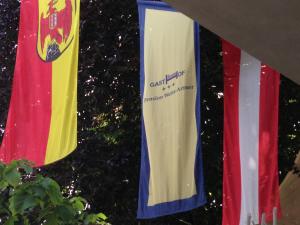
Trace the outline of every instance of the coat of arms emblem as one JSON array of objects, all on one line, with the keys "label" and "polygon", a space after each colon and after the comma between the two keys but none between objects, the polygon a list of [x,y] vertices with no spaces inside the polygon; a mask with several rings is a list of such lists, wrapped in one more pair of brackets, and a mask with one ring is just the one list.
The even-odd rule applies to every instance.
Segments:
[{"label": "coat of arms emblem", "polygon": [[76,0],[39,0],[39,21],[38,34],[37,49],[38,53],[42,60],[49,62],[56,60],[68,47],[71,43],[74,37],[74,21],[76,14]]}]

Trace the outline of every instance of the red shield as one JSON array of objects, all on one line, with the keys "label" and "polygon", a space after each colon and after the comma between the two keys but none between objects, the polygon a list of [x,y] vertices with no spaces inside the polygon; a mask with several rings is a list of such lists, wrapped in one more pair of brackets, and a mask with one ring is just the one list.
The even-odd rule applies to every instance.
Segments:
[{"label": "red shield", "polygon": [[38,40],[37,47],[38,53],[42,60],[50,62],[55,60],[63,53],[73,40],[74,32],[73,21],[76,14],[76,0],[39,0],[39,21]]}]

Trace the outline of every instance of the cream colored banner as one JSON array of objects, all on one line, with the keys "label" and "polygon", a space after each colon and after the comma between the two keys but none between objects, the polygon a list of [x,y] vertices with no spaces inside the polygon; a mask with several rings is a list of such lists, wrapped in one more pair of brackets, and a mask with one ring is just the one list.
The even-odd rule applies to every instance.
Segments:
[{"label": "cream colored banner", "polygon": [[150,171],[149,194],[148,207],[161,203],[190,198],[196,194],[196,187],[194,174],[197,142],[197,138],[198,134],[196,120],[196,97],[197,89],[194,42],[194,21],[180,13],[176,12],[147,9],[145,18],[144,51],[145,80],[144,87],[143,112],[149,157],[150,165]]}]

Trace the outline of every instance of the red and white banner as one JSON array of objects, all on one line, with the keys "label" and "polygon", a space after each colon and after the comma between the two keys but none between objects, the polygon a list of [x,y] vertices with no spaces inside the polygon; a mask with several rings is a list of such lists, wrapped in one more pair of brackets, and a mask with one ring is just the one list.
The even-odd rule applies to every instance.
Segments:
[{"label": "red and white banner", "polygon": [[278,114],[280,74],[245,52],[235,47],[226,41],[222,41],[223,51],[224,75],[224,164],[223,187],[223,225],[237,225],[262,224],[276,220],[280,215],[279,191],[278,168]]}]

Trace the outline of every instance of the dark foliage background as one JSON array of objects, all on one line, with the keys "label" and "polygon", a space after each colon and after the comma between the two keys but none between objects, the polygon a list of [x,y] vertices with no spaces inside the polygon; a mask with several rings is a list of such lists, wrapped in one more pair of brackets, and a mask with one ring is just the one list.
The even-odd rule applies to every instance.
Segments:
[{"label": "dark foliage background", "polygon": [[[193,211],[153,220],[139,221],[135,220],[137,203],[140,157],[140,109],[139,86],[139,39],[136,0],[81,0],[80,53],[79,57],[78,116],[79,120],[78,135],[78,147],[76,151],[64,160],[41,169],[44,173],[56,179],[63,187],[66,195],[73,196],[79,193],[90,202],[92,210],[107,213],[113,225],[131,225],[135,224],[150,225],[181,225],[185,224],[204,225],[210,225],[221,224],[222,172],[222,161],[223,89],[221,47],[218,37],[203,28],[201,32],[202,90],[202,136],[204,160],[204,164],[208,202],[206,206]],[[19,14],[19,0],[0,0],[0,142],[2,138],[8,109],[17,43],[18,20]],[[282,76],[280,104],[279,155],[280,177],[281,181],[292,167],[295,156],[300,147],[300,87]]]}]

